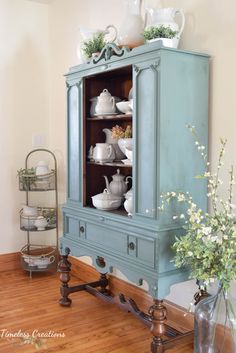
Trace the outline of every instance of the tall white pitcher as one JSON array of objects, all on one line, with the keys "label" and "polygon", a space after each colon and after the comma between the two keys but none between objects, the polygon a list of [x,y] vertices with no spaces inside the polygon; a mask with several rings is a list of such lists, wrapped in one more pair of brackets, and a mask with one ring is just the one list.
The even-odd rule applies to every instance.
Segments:
[{"label": "tall white pitcher", "polygon": [[[157,27],[162,25],[166,27],[170,27],[173,31],[177,31],[178,33],[177,37],[180,38],[184,28],[185,24],[185,16],[182,10],[181,9],[169,8],[153,9],[155,8],[146,8],[145,11],[146,11],[145,16],[145,27],[147,28],[153,26]],[[181,15],[181,26],[179,27],[178,23],[174,20],[177,15]]]}]

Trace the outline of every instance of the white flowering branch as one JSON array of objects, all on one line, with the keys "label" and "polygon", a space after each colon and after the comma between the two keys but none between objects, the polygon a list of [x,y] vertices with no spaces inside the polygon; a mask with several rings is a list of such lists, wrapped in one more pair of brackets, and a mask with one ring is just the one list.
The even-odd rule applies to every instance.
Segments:
[{"label": "white flowering branch", "polygon": [[228,289],[231,281],[236,278],[236,215],[232,212],[236,207],[232,202],[234,181],[233,166],[229,172],[230,177],[229,184],[229,194],[226,200],[218,200],[218,190],[222,183],[220,179],[220,171],[223,165],[223,159],[225,152],[226,140],[221,139],[221,146],[219,154],[217,169],[215,174],[211,173],[209,169],[210,162],[207,162],[207,156],[205,148],[200,143],[195,130],[193,126],[188,125],[188,129],[192,132],[195,138],[195,144],[203,159],[206,163],[206,170],[203,175],[195,177],[201,179],[207,178],[208,182],[208,189],[207,196],[211,201],[213,209],[213,213],[209,214],[197,207],[189,193],[172,191],[165,193],[161,196],[161,204],[159,208],[162,212],[165,208],[165,203],[169,203],[173,200],[187,205],[187,209],[185,213],[181,213],[172,217],[176,220],[184,221],[183,227],[186,231],[185,235],[177,238],[173,246],[176,252],[174,260],[177,267],[186,266],[190,267],[191,271],[191,276],[207,284],[217,279],[221,283],[224,290]]}]

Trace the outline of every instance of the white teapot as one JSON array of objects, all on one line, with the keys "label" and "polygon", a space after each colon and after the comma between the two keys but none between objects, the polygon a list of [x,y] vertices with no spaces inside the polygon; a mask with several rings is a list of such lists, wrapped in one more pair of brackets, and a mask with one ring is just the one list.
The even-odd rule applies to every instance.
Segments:
[{"label": "white teapot", "polygon": [[125,177],[124,175],[120,174],[120,169],[117,169],[117,173],[111,176],[113,180],[109,183],[107,176],[104,176],[106,183],[106,187],[109,191],[112,194],[121,197],[126,193],[128,184],[128,179],[132,179],[132,177],[130,176]]},{"label": "white teapot", "polygon": [[114,114],[116,111],[115,98],[112,96],[111,95],[107,89],[104,89],[98,97],[97,99],[97,103],[95,107],[95,112],[97,115],[108,114]]}]

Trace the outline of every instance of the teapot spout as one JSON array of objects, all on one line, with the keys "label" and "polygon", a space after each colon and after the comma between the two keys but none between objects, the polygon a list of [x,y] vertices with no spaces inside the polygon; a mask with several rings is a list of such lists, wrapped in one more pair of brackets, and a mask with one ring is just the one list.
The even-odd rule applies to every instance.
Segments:
[{"label": "teapot spout", "polygon": [[109,182],[107,176],[104,175],[106,185],[106,189],[107,189],[110,194],[111,192]]}]

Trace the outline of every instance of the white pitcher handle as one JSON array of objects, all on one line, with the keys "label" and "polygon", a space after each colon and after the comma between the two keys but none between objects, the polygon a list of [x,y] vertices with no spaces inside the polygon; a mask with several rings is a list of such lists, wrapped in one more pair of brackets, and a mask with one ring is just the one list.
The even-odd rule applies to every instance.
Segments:
[{"label": "white pitcher handle", "polygon": [[108,25],[105,29],[105,34],[109,34],[109,30],[112,29],[113,29],[114,33],[114,37],[111,38],[109,42],[114,42],[117,38],[118,33],[117,28],[113,25]]},{"label": "white pitcher handle", "polygon": [[175,16],[176,14],[180,14],[181,16],[181,23],[182,21],[181,27],[180,29],[177,37],[180,38],[184,28],[185,24],[185,17],[184,13],[182,9],[178,9],[180,10],[176,10]]},{"label": "white pitcher handle", "polygon": [[108,157],[109,159],[112,155],[113,151],[113,148],[110,144],[108,147]]}]

